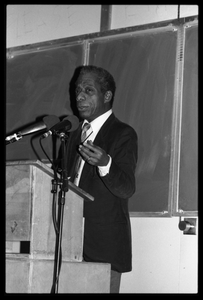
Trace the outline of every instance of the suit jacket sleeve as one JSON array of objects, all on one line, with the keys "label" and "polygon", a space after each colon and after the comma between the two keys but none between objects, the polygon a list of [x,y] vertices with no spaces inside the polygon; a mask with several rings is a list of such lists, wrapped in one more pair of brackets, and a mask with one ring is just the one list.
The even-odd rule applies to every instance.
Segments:
[{"label": "suit jacket sleeve", "polygon": [[112,156],[112,161],[111,166],[109,172],[106,176],[101,177],[101,179],[109,190],[117,197],[126,199],[130,197],[134,194],[135,190],[135,170],[137,159],[137,136],[134,130],[130,126],[126,126],[121,129],[117,128],[117,132],[115,140],[108,154]]}]

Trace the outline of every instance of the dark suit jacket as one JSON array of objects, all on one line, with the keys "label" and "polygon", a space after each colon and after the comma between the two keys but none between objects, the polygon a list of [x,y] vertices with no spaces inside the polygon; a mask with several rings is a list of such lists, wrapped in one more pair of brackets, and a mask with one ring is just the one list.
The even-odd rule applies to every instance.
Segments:
[{"label": "dark suit jacket", "polygon": [[[110,263],[113,270],[120,272],[126,272],[131,271],[131,232],[128,208],[128,198],[132,196],[135,191],[135,178],[134,174],[137,158],[137,136],[133,128],[126,124],[120,121],[112,114],[103,125],[94,140],[94,144],[104,149],[112,158],[112,162],[109,173],[103,177],[99,175],[97,167],[85,163],[80,180],[79,187],[90,194],[95,198],[93,202],[84,202],[84,209],[85,224],[84,231],[84,247],[83,252],[84,260],[90,262],[105,262]],[[77,157],[77,148],[80,142],[81,125],[77,130],[71,133],[69,139],[67,147],[67,160],[68,176],[71,176],[71,181],[73,181],[74,170]]]}]

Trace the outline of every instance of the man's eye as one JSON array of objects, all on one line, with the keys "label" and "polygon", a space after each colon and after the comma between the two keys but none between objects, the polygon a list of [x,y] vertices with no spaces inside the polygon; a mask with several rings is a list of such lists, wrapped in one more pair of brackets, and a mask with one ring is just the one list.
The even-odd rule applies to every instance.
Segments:
[{"label": "man's eye", "polygon": [[80,92],[82,90],[80,88],[76,88],[76,91],[75,92],[77,96]]},{"label": "man's eye", "polygon": [[85,89],[86,94],[87,93],[91,93],[93,90],[91,88],[87,87]]},{"label": "man's eye", "polygon": [[86,87],[83,89],[79,87],[77,88],[76,88],[75,92],[77,97],[81,92],[83,92],[87,94],[92,94],[93,93],[93,89],[90,87]]}]

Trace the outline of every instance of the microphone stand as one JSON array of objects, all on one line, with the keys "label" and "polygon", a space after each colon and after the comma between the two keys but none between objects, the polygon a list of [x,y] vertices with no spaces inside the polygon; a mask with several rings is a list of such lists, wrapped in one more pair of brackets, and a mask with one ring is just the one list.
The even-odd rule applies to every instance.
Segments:
[{"label": "microphone stand", "polygon": [[68,183],[67,171],[65,161],[66,161],[65,156],[65,141],[68,137],[66,136],[64,132],[62,132],[58,134],[60,138],[61,142],[62,158],[62,172],[60,185],[61,189],[59,192],[59,200],[58,205],[59,203],[58,212],[58,218],[57,222],[58,226],[58,230],[56,233],[56,244],[55,251],[54,272],[54,277],[53,275],[54,280],[53,285],[51,291],[51,293],[58,293],[59,277],[60,270],[61,264],[61,247],[62,241],[63,221],[64,212],[65,198],[66,193],[69,190]]}]

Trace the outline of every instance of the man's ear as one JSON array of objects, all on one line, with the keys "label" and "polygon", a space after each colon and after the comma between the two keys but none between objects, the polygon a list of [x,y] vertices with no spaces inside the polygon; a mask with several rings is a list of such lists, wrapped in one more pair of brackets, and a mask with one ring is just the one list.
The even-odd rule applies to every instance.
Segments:
[{"label": "man's ear", "polygon": [[110,102],[112,98],[112,92],[111,91],[107,91],[104,96],[104,103]]}]

